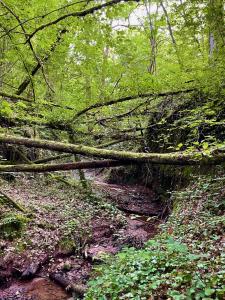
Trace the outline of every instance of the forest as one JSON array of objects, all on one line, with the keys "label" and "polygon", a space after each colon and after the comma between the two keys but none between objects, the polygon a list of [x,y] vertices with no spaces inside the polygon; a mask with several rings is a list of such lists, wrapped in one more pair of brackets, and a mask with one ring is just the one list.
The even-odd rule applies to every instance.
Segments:
[{"label": "forest", "polygon": [[94,300],[195,300],[225,299],[225,84],[225,26],[224,0],[28,0],[0,0],[0,300],[71,300],[75,299]]}]

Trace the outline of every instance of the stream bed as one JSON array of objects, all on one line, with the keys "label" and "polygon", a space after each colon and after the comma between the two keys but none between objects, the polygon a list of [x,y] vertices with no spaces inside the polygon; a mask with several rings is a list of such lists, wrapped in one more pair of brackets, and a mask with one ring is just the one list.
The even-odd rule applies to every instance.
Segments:
[{"label": "stream bed", "polygon": [[38,277],[26,282],[22,281],[15,281],[9,288],[2,291],[0,291],[0,299],[3,300],[66,300],[71,298],[68,293],[64,292],[66,291],[58,285],[46,278],[44,278]]},{"label": "stream bed", "polygon": [[[74,253],[59,253],[38,266],[37,270],[33,277],[28,280],[22,280],[20,276],[14,276],[9,285],[4,288],[0,289],[0,300],[63,300],[71,299],[72,294],[70,289],[65,289],[68,283],[81,283],[85,285],[89,278],[93,266],[97,263],[102,263],[100,258],[102,254],[116,254],[125,245],[140,247],[149,239],[153,237],[158,231],[158,226],[162,221],[162,217],[163,209],[152,190],[146,187],[138,185],[131,185],[109,184],[99,177],[92,179],[92,187],[98,195],[104,194],[122,213],[126,221],[126,225],[121,227],[111,223],[106,219],[96,218],[92,223],[92,238],[88,245],[84,250],[83,255],[79,257]],[[3,273],[9,271],[4,266],[0,266],[0,285]],[[56,274],[60,276],[60,280],[50,280],[51,274]]]}]

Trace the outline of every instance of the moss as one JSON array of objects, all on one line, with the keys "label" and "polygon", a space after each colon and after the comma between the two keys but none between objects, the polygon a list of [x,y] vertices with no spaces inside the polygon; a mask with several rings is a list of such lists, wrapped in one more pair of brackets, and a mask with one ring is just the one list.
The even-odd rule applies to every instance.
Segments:
[{"label": "moss", "polygon": [[0,219],[0,236],[3,238],[13,239],[14,238],[20,236],[26,224],[29,220],[29,219],[21,214],[9,213],[5,213]]},{"label": "moss", "polygon": [[77,247],[76,243],[75,242],[72,238],[68,237],[63,237],[59,243],[59,247],[62,251],[73,252],[74,252]]}]

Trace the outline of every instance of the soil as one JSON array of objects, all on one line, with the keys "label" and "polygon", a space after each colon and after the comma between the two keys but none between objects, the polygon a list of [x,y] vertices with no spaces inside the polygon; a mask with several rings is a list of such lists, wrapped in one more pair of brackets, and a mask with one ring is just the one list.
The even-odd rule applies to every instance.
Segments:
[{"label": "soil", "polygon": [[[23,177],[18,179],[14,184],[5,182],[1,186],[1,190],[24,206],[32,216],[24,234],[13,241],[0,239],[1,254],[0,261],[0,300],[58,300],[68,299],[72,296],[48,278],[50,274],[58,274],[70,284],[79,284],[86,285],[94,265],[103,262],[105,254],[115,255],[125,245],[140,247],[158,232],[158,226],[162,221],[161,217],[163,209],[153,192],[144,186],[109,184],[99,177],[92,177],[92,190],[104,200],[97,209],[93,204],[86,203],[76,189],[46,180],[46,177],[32,178]],[[71,247],[67,247],[70,240],[74,241]],[[70,228],[70,234],[66,233]],[[78,227],[73,228],[74,224]]]},{"label": "soil", "polygon": [[2,291],[1,292],[1,300],[41,300],[65,300],[69,299],[69,295],[60,287],[48,279],[39,277],[32,280],[28,282],[15,281],[9,288]]}]

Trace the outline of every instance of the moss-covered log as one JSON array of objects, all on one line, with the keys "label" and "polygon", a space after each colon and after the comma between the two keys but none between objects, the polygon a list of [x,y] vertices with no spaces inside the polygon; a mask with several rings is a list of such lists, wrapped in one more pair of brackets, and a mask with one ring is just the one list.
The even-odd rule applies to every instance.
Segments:
[{"label": "moss-covered log", "polygon": [[71,153],[76,154],[81,154],[86,156],[97,157],[116,160],[125,161],[144,162],[148,162],[154,164],[161,164],[184,165],[196,165],[203,164],[207,165],[214,164],[220,164],[225,162],[225,154],[218,151],[219,152],[214,151],[212,155],[204,155],[200,152],[190,153],[181,152],[163,153],[145,153],[122,151],[118,151],[98,148],[81,145],[77,145],[66,143],[56,142],[47,140],[23,138],[15,136],[0,135],[0,143],[22,145],[29,147],[39,148],[53,150],[61,152]]},{"label": "moss-covered log", "polygon": [[61,171],[76,170],[89,169],[104,168],[115,167],[123,165],[131,164],[133,162],[129,161],[107,160],[97,160],[95,161],[85,161],[69,163],[53,164],[29,164],[7,165],[0,165],[0,172],[44,172]]}]

